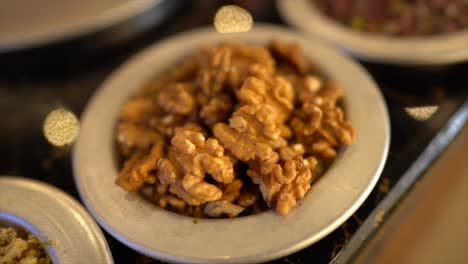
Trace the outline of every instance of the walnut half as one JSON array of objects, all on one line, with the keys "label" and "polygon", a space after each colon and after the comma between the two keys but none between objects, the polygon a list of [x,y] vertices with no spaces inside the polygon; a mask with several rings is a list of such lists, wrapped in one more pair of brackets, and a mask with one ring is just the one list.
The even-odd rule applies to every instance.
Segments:
[{"label": "walnut half", "polygon": [[206,139],[201,133],[193,131],[182,131],[175,134],[171,141],[171,145],[167,157],[161,160],[158,165],[158,177],[161,183],[170,185],[169,191],[177,195],[191,205],[197,205],[220,199],[222,195],[221,189],[203,180],[208,173],[216,181],[221,183],[228,184],[232,182],[234,178],[233,161],[231,157],[224,155],[224,150],[217,140],[212,138]]}]

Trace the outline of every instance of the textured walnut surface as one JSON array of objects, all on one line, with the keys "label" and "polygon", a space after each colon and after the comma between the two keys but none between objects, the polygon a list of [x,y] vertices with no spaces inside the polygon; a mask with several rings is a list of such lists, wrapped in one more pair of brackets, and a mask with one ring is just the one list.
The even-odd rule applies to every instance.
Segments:
[{"label": "textured walnut surface", "polygon": [[273,207],[280,214],[285,215],[304,197],[311,186],[323,173],[338,155],[341,146],[352,144],[356,136],[351,123],[347,120],[339,102],[343,95],[343,91],[337,82],[323,78],[314,68],[309,60],[303,56],[297,44],[274,40],[264,47],[239,43],[222,43],[204,46],[188,56],[180,63],[159,77],[145,84],[122,108],[116,131],[117,146],[123,160],[121,172],[115,183],[127,191],[138,191],[146,185],[152,186],[151,201],[163,208],[192,217],[233,217],[260,212]]}]

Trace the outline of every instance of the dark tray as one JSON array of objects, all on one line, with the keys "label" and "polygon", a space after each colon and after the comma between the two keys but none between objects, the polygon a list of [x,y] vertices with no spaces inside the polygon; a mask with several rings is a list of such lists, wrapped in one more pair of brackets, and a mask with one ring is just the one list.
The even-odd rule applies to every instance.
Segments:
[{"label": "dark tray", "polygon": [[[4,114],[0,138],[0,175],[19,175],[44,181],[64,190],[79,200],[72,176],[70,150],[55,148],[47,143],[42,132],[42,122],[49,112],[60,107],[66,107],[80,116],[87,101],[102,81],[120,64],[133,54],[156,41],[184,30],[210,24],[217,8],[223,4],[232,3],[240,5],[250,10],[256,21],[283,24],[272,1],[207,1],[187,2],[179,8],[177,14],[161,25],[129,41],[104,49],[83,50],[81,41],[56,47],[45,47],[41,49],[11,54],[0,54],[0,112]],[[468,63],[434,68],[404,68],[366,63],[365,67],[371,72],[384,93],[391,119],[392,137],[388,160],[377,186],[366,201],[350,219],[332,233],[313,245],[301,251],[270,263],[327,263],[331,261],[342,263],[349,261],[372,235],[402,198],[459,130],[466,120],[468,106],[464,104],[467,99],[468,75]],[[116,263],[162,263],[150,259],[128,248],[107,234],[107,239]]]}]

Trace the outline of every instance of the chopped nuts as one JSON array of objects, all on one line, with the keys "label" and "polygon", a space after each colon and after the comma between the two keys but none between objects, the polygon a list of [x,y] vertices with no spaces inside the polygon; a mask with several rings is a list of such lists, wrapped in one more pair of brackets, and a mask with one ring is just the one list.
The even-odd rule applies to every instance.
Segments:
[{"label": "chopped nuts", "polygon": [[117,129],[118,148],[124,160],[116,184],[128,191],[146,190],[144,185],[151,185],[153,202],[158,206],[184,215],[198,218],[211,217],[233,217],[260,212],[268,207],[273,208],[281,215],[287,214],[308,191],[312,183],[318,179],[339,153],[339,146],[353,144],[356,134],[350,122],[346,119],[339,102],[344,93],[338,83],[321,77],[301,53],[298,44],[274,40],[266,47],[236,43],[225,43],[202,47],[200,51],[187,57],[183,62],[160,77],[145,84],[122,108]]}]

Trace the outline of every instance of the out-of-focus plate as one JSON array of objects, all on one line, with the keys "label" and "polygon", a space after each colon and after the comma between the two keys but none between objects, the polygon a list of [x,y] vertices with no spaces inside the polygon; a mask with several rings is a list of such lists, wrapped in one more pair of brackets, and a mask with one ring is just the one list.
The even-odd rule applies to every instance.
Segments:
[{"label": "out-of-focus plate", "polygon": [[54,263],[93,263],[112,264],[113,260],[108,246],[100,229],[93,219],[83,207],[71,197],[55,187],[34,180],[16,177],[0,176],[0,223],[4,225],[11,225],[21,227],[32,233],[42,242],[51,241],[46,248]]},{"label": "out-of-focus plate", "polygon": [[0,51],[10,51],[33,47],[73,38],[89,33],[100,31],[123,22],[148,10],[159,6],[168,0],[84,0],[78,1],[74,0],[2,0],[0,3]]},{"label": "out-of-focus plate", "polygon": [[449,34],[442,34],[430,36],[401,38],[377,34],[373,34],[354,31],[328,17],[321,13],[310,0],[297,0],[293,1],[283,0],[276,0],[278,8],[281,15],[287,22],[304,31],[329,42],[334,45],[347,51],[363,60],[382,63],[416,66],[423,66],[440,65],[468,61],[468,29]]},{"label": "out-of-focus plate", "polygon": [[[211,27],[181,34],[158,43],[137,55],[113,73],[102,85],[86,107],[81,120],[81,130],[73,149],[73,166],[76,185],[84,203],[100,224],[117,239],[128,246],[148,256],[175,262],[208,263],[256,263],[284,256],[304,248],[320,239],[335,229],[354,213],[370,193],[378,179],[386,159],[390,140],[389,119],[384,100],[377,87],[365,70],[355,62],[317,41],[282,27],[255,24],[251,32],[232,34],[218,34]],[[326,74],[342,84],[345,94],[344,102],[347,115],[354,125],[358,135],[356,143],[342,151],[332,166],[320,180],[313,185],[303,201],[286,216],[280,216],[272,210],[251,216],[228,219],[202,219],[195,224],[192,218],[173,213],[159,208],[135,193],[126,193],[114,183],[118,173],[117,153],[115,147],[115,129],[121,105],[143,84],[169,67],[173,66],[187,54],[194,51],[203,44],[229,40],[263,44],[272,38],[297,42],[311,61]]]}]

